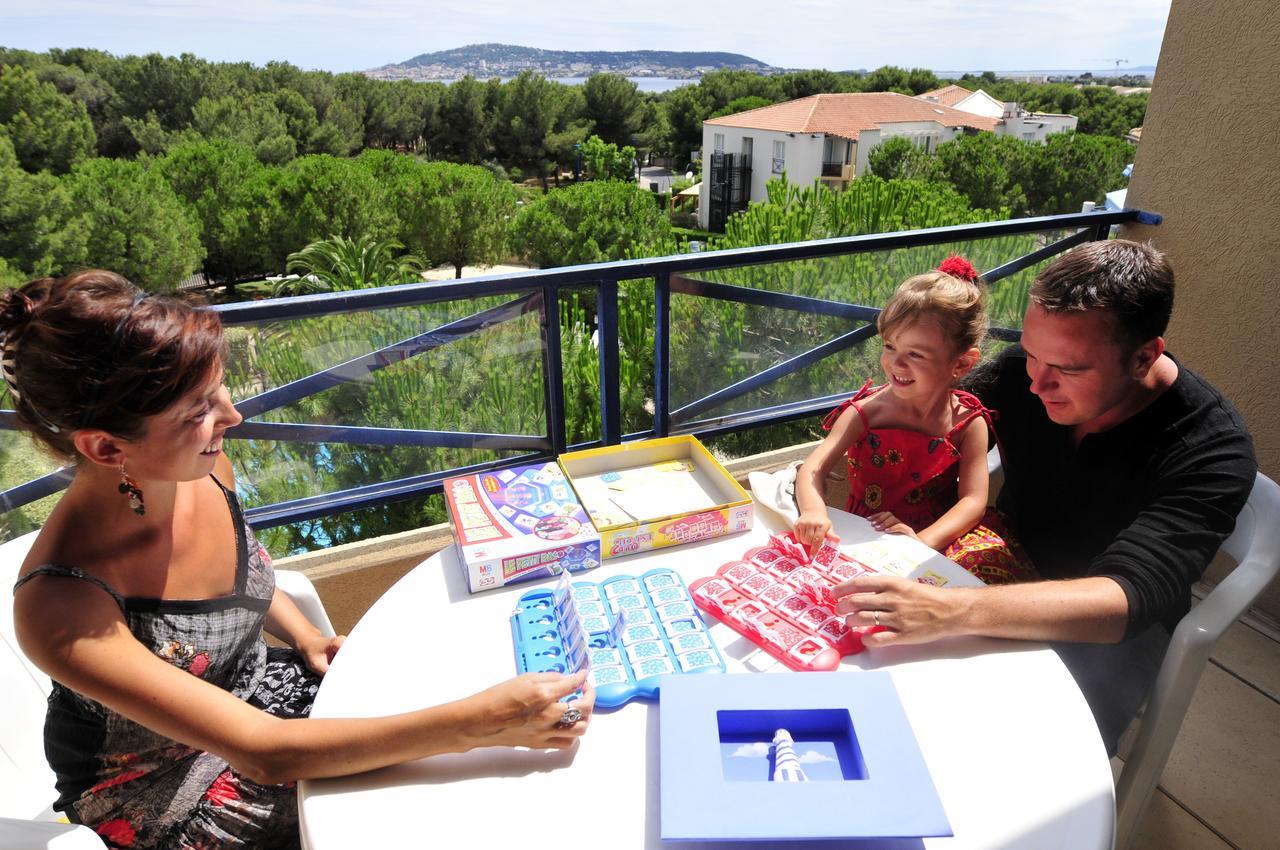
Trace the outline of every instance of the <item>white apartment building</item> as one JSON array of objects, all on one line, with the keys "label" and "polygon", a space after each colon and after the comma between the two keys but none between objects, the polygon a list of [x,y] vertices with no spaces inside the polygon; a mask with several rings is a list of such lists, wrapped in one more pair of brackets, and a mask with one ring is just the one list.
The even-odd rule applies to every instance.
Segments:
[{"label": "white apartment building", "polygon": [[[1049,133],[1075,128],[1076,117],[1032,114],[1000,102],[981,92],[971,92],[956,86],[915,97],[890,92],[821,94],[704,121],[703,128],[703,171],[698,214],[700,227],[720,231],[728,215],[746,207],[750,201],[764,199],[766,182],[785,173],[789,182],[807,186],[817,179],[841,189],[868,169],[868,152],[883,140],[896,136],[909,137],[928,151],[965,133],[984,131],[1015,135],[1028,141],[1042,141]],[[966,108],[949,105],[942,100],[961,102]]]}]

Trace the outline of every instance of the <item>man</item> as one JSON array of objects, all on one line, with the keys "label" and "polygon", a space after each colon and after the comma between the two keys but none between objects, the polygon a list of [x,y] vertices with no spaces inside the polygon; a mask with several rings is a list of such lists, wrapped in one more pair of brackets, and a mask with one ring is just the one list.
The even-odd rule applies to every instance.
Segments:
[{"label": "man", "polygon": [[1033,282],[1020,345],[1007,350],[976,375],[972,389],[999,414],[996,427],[1003,448],[1005,480],[997,503],[1044,580],[1016,585],[948,590],[890,577],[863,577],[836,589],[849,594],[837,607],[852,626],[879,623],[889,629],[866,638],[867,646],[925,642],[952,635],[972,634],[1053,642],[1090,703],[1109,753],[1146,696],[1176,623],[1189,608],[1191,588],[1231,530],[1253,484],[1257,467],[1251,441],[1238,411],[1210,385],[1166,352],[1163,337],[1173,306],[1174,274],[1162,254],[1147,245],[1115,240],[1086,244],[1057,259]]}]

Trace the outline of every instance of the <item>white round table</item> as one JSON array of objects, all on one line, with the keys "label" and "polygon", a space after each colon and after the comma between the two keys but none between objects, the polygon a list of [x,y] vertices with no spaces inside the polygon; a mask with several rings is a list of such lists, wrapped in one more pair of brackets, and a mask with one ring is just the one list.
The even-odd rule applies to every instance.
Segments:
[{"label": "white round table", "polygon": [[[969,638],[911,647],[871,650],[843,659],[841,670],[889,670],[955,834],[949,838],[853,842],[864,848],[1013,848],[1105,850],[1113,845],[1115,809],[1110,764],[1086,702],[1057,655],[1041,644]],[[596,713],[580,746],[563,753],[491,748],[421,760],[356,776],[299,782],[300,823],[307,848],[501,847],[556,850],[578,846],[676,848],[659,837],[658,705],[635,701],[616,710]],[[473,595],[468,592],[452,546],[412,569],[369,610],[355,628],[325,678],[312,712],[315,717],[369,716],[406,711],[466,696],[516,674],[508,620],[518,596],[537,585],[525,583]],[[748,533],[611,560],[598,569],[574,577],[595,581],[663,566],[677,569],[688,583],[766,540],[769,514],[758,510],[754,529]],[[898,554],[946,576],[960,568],[911,539],[879,536],[861,519],[833,509],[832,518],[844,546],[877,539]],[[755,647],[719,623],[710,629],[732,674],[751,674],[743,661]],[[800,845],[793,842],[741,845],[756,848]]]}]

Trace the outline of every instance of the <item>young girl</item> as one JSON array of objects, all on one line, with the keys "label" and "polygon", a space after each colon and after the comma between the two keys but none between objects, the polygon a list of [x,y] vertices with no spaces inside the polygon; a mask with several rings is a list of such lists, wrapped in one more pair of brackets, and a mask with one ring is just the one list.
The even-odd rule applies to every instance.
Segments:
[{"label": "young girl", "polygon": [[989,584],[1030,578],[1031,572],[987,523],[1000,527],[994,514],[987,514],[990,414],[975,397],[952,386],[977,363],[986,327],[983,286],[975,269],[964,259],[952,256],[936,271],[907,279],[885,305],[877,324],[883,343],[881,362],[887,383],[873,388],[870,379],[861,391],[830,414],[822,424],[830,433],[797,473],[796,497],[800,515],[795,527],[796,537],[811,546],[819,546],[831,527],[823,495],[825,480],[839,458],[848,454],[850,498],[846,510],[867,518],[876,530],[913,536],[954,560]]},{"label": "young girl", "polygon": [[[305,719],[319,683],[343,638],[324,638],[275,586],[269,560],[245,521],[234,491],[231,464],[222,452],[224,433],[241,421],[222,382],[224,343],[217,315],[172,298],[146,296],[116,274],[88,270],[62,279],[43,279],[0,295],[1,367],[22,425],[51,451],[76,462],[74,479],[33,544],[14,590],[14,624],[23,652],[54,680],[45,727],[46,751],[57,778],[58,810],[95,829],[109,846],[135,848],[298,847],[294,780],[360,772],[412,759],[488,745],[565,748],[584,732],[594,694],[568,706],[558,700],[585,686],[583,676],[525,675],[454,703],[376,719]],[[267,650],[263,629],[294,648]]]}]

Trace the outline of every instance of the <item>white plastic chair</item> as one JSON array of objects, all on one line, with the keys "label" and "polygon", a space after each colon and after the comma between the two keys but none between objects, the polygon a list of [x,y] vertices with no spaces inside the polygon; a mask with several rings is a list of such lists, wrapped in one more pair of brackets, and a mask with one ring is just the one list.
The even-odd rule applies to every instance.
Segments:
[{"label": "white plastic chair", "polygon": [[1238,565],[1180,621],[1172,636],[1131,749],[1117,783],[1117,829],[1116,850],[1128,850],[1167,761],[1205,665],[1218,639],[1253,603],[1280,571],[1280,486],[1259,472],[1255,484],[1231,535],[1220,548]]},{"label": "white plastic chair", "polygon": [[[1249,498],[1238,516],[1234,531],[1219,548],[1238,565],[1182,618],[1173,633],[1139,723],[1137,735],[1118,779],[1116,792],[1117,822],[1115,850],[1127,850],[1133,840],[1138,826],[1163,771],[1207,660],[1221,635],[1240,618],[1280,572],[1280,486],[1259,472]],[[987,458],[994,491],[1003,475],[999,454],[993,449]]]},{"label": "white plastic chair", "polygon": [[[56,798],[53,774],[45,759],[42,732],[51,680],[22,654],[15,637],[10,592],[20,567],[38,531],[0,545],[0,590],[4,594],[0,604],[0,691],[5,697],[4,719],[0,726],[0,850],[28,850],[42,847],[64,850],[80,848],[104,848],[97,835],[86,827],[54,822],[60,816],[50,808]],[[307,618],[328,637],[335,632],[311,581],[298,571],[276,571],[277,586],[291,598]]]}]

